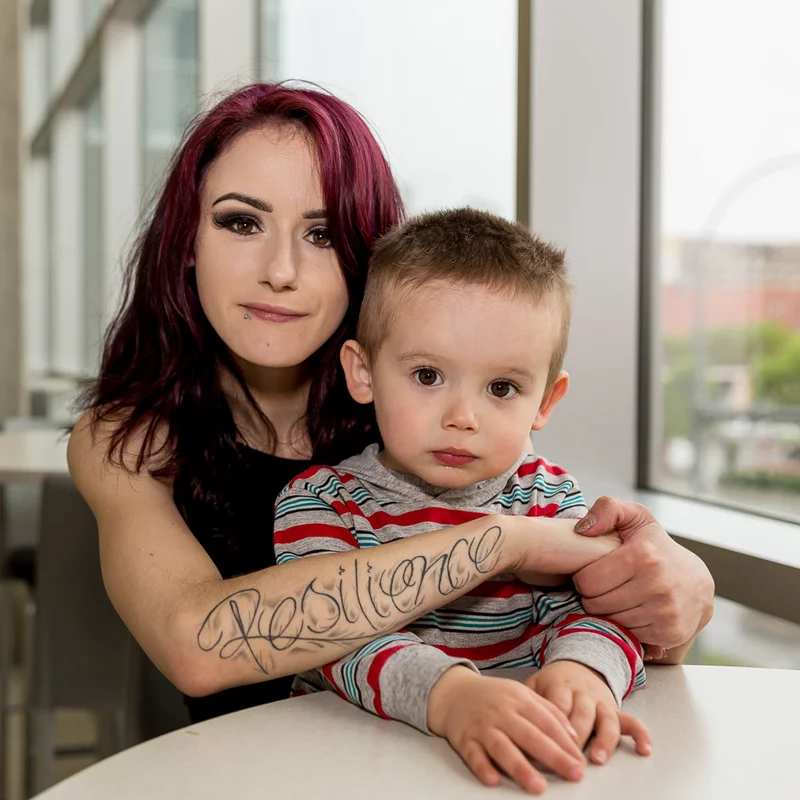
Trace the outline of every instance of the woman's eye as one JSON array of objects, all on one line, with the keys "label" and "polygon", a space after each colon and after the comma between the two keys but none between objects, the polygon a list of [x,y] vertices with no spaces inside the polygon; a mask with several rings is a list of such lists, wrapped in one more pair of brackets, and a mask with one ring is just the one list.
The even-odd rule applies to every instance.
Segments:
[{"label": "woman's eye", "polygon": [[320,227],[311,230],[307,235],[308,240],[317,247],[324,248],[332,247],[332,243],[329,229],[324,227]]},{"label": "woman's eye", "polygon": [[252,235],[258,231],[258,222],[253,218],[248,216],[236,215],[215,215],[213,221],[217,227],[226,229],[240,236],[248,236]]},{"label": "woman's eye", "polygon": [[507,381],[494,381],[489,386],[489,391],[492,396],[503,399],[512,397],[518,393],[517,389],[514,385]]},{"label": "woman's eye", "polygon": [[413,373],[415,378],[418,383],[424,386],[434,386],[441,382],[441,377],[437,371],[429,368],[422,368],[417,370]]},{"label": "woman's eye", "polygon": [[241,235],[251,235],[255,230],[255,224],[253,220],[245,218],[238,218],[232,222],[231,227],[234,232]]}]

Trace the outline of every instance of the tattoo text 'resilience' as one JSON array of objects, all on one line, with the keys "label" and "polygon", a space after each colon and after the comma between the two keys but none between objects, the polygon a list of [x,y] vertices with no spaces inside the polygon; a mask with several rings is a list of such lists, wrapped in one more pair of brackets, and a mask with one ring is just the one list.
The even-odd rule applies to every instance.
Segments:
[{"label": "tattoo text 'resilience'", "polygon": [[340,565],[336,579],[325,581],[314,577],[300,593],[267,602],[256,588],[239,590],[218,603],[207,616],[198,633],[198,645],[205,652],[217,651],[221,659],[246,657],[264,674],[271,675],[271,654],[293,648],[321,647],[327,644],[357,645],[398,629],[409,620],[422,615],[433,591],[432,608],[442,605],[440,600],[477,584],[494,570],[501,556],[502,531],[497,525],[470,538],[461,538],[448,550],[431,559],[423,555],[402,559],[389,569],[377,570],[371,565],[366,551],[359,551],[359,557],[347,568]]}]

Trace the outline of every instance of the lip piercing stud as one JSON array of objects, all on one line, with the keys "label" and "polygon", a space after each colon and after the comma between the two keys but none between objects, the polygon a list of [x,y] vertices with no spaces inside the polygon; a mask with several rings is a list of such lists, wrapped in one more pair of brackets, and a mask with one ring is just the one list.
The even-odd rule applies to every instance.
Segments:
[{"label": "lip piercing stud", "polygon": [[244,319],[251,319],[251,317],[249,313],[244,313]]}]

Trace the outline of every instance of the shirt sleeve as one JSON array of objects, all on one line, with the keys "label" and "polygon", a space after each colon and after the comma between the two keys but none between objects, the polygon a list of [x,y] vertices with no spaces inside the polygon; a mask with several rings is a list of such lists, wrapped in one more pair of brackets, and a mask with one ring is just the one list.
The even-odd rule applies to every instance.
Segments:
[{"label": "shirt sleeve", "polygon": [[431,733],[427,724],[427,712],[429,696],[433,686],[446,670],[457,665],[463,665],[478,672],[477,667],[469,660],[450,656],[432,645],[425,644],[413,633],[401,630],[395,633],[381,637],[350,654],[321,668],[299,676],[301,681],[318,687],[331,689],[347,700],[380,717],[404,722],[427,734]]},{"label": "shirt sleeve", "polygon": [[[452,666],[461,665],[478,670],[470,660],[450,656],[411,633],[402,630],[373,640],[359,649],[321,668],[299,675],[300,682],[316,688],[330,688],[347,700],[381,717],[402,721],[428,734],[427,708],[430,691],[441,675]],[[361,530],[348,510],[349,499],[338,492],[335,479],[331,478],[326,487],[334,491],[322,491],[313,484],[296,480],[277,498],[275,516],[275,545],[276,563],[281,564],[299,558],[362,548],[362,544],[375,545],[374,533]]]},{"label": "shirt sleeve", "polygon": [[587,615],[583,608],[580,595],[575,591],[546,592],[533,589],[534,613],[543,629],[533,640],[535,662],[541,667],[559,660],[568,660],[583,664],[601,674],[609,685],[619,708],[624,700],[634,689],[644,686],[646,678],[641,645],[633,635],[621,626],[603,617]]}]

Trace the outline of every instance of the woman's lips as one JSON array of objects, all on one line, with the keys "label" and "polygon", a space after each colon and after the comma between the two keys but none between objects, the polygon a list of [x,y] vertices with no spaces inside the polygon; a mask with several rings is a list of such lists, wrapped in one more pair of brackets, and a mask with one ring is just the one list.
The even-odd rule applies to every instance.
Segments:
[{"label": "woman's lips", "polygon": [[296,321],[303,318],[308,315],[287,308],[260,304],[244,305],[245,311],[253,317],[270,322],[284,323]]},{"label": "woman's lips", "polygon": [[441,463],[448,466],[463,466],[471,463],[475,461],[478,457],[466,451],[454,450],[443,450],[441,451],[433,451],[434,458]]}]

